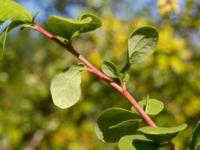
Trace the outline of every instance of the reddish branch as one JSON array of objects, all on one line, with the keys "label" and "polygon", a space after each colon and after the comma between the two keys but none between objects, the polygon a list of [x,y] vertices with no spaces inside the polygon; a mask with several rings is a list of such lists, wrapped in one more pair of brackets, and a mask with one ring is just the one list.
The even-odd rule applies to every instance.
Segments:
[{"label": "reddish branch", "polygon": [[[87,67],[89,71],[97,76],[108,83],[111,86],[115,89],[120,93],[126,97],[129,102],[131,102],[134,107],[144,120],[148,125],[153,127],[157,127],[156,123],[149,117],[139,105],[132,95],[127,91],[127,89],[121,86],[116,83],[110,78],[100,71],[94,66],[78,52],[69,44],[66,44],[62,42],[54,35],[50,33],[44,29],[39,25],[35,24],[32,28],[37,31],[43,34],[43,35],[57,43],[59,45],[66,49],[78,59],[87,66]],[[179,150],[174,144],[174,150]]]}]

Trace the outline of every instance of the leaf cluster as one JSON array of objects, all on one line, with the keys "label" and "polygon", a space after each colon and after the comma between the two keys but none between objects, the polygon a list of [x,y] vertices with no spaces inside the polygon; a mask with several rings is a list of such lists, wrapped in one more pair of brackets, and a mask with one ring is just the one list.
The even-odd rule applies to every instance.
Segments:
[{"label": "leaf cluster", "polygon": [[[168,144],[180,131],[184,130],[188,126],[185,124],[173,127],[156,127],[156,128],[148,126],[144,126],[145,123],[141,120],[139,115],[133,107],[131,110],[129,110],[118,108],[109,108],[102,113],[97,119],[96,130],[97,137],[104,142],[112,143],[114,142],[118,142],[118,146],[120,150],[141,150],[146,148],[154,150],[158,150],[165,147],[166,148],[172,146]],[[148,98],[139,102],[139,103],[146,113],[152,116],[158,115],[164,108],[164,106],[162,102],[155,99],[150,99]]]}]

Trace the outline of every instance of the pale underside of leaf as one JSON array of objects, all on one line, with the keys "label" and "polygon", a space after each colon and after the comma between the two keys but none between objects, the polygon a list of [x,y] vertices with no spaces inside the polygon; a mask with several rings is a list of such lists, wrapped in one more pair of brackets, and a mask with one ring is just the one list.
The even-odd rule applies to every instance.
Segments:
[{"label": "pale underside of leaf", "polygon": [[[146,99],[148,100],[143,100],[139,101],[139,106],[140,104],[141,108],[143,108],[145,112],[149,115],[156,115],[160,113],[164,108],[164,104],[160,101],[155,99]],[[132,111],[135,112],[137,112],[134,107],[132,107]]]},{"label": "pale underside of leaf", "polygon": [[70,107],[76,103],[77,103],[81,96],[81,86],[80,88],[81,81],[80,68],[78,67],[71,67],[68,71],[61,73],[60,73],[57,75],[55,77],[52,81],[50,89],[51,91],[53,101],[55,105],[61,108],[66,108]]}]

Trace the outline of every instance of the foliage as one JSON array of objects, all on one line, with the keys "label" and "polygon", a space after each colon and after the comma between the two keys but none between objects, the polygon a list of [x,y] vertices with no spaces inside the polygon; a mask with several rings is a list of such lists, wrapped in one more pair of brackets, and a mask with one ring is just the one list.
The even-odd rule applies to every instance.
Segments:
[{"label": "foliage", "polygon": [[[164,28],[159,29],[159,30],[161,41],[160,46],[158,48],[158,52],[155,53],[155,59],[153,60],[150,59],[150,62],[146,63],[150,70],[146,69],[146,70],[150,72],[151,68],[154,74],[150,75],[146,75],[146,71],[143,72],[138,70],[137,66],[134,68],[135,74],[134,78],[138,78],[137,82],[140,81],[144,82],[149,80],[143,80],[146,78],[150,77],[150,81],[155,85],[143,83],[145,84],[143,85],[149,85],[144,91],[144,93],[152,88],[156,91],[151,94],[157,97],[158,93],[162,93],[163,94],[158,97],[164,97],[170,99],[174,99],[170,97],[167,96],[173,96],[177,94],[175,94],[178,90],[183,91],[181,90],[188,91],[183,87],[178,88],[180,89],[174,89],[173,86],[185,83],[180,81],[186,81],[183,79],[185,75],[189,75],[190,80],[189,83],[193,88],[197,87],[198,90],[198,84],[195,84],[194,75],[198,78],[198,73],[197,71],[195,75],[194,72],[187,72],[187,70],[183,69],[186,64],[184,62],[181,62],[181,60],[186,58],[186,59],[190,58],[194,59],[190,55],[189,57],[186,48],[185,50],[186,45],[182,44],[180,39],[176,39],[172,40],[175,42],[170,42],[172,44],[166,44],[167,48],[166,49],[171,50],[171,52],[167,51],[163,48],[161,46],[165,44],[167,39],[163,40],[162,38],[167,36],[168,41],[173,38],[173,34],[167,34],[171,31],[172,32],[174,31],[169,27],[166,33]],[[183,103],[183,99],[188,96],[192,96],[188,103],[185,102],[185,107],[180,108],[185,112],[181,114],[176,114],[176,112],[174,117],[177,122],[175,123],[179,123],[184,120],[188,118],[195,117],[195,114],[198,114],[198,104],[199,106],[198,100],[194,100],[198,98],[198,94],[193,95],[191,90],[187,92],[182,92],[185,94],[178,95],[179,97],[180,98],[174,97],[176,101],[175,102],[169,101],[171,102],[166,104],[171,106],[166,108],[168,112],[172,111],[175,107],[171,104],[175,103],[175,105],[174,106],[179,105]],[[165,76],[161,78],[161,76],[157,75],[156,74],[156,68],[158,73],[161,65],[161,71],[165,71],[164,73],[168,74],[168,70],[173,71],[167,76]],[[175,76],[181,77],[182,78],[176,81],[177,77],[169,83],[167,79],[171,78],[175,73]],[[140,87],[144,89],[145,88],[141,86],[141,82],[140,82],[136,84],[134,82],[134,84],[140,92],[141,91]],[[184,49],[183,51],[179,52],[178,49],[174,49],[174,47],[179,47]],[[64,133],[62,134],[67,135],[69,134],[65,134],[64,130],[61,128],[62,129],[57,129],[61,131],[56,133]],[[171,86],[164,86],[167,88],[159,88],[165,85],[166,85],[170,83],[171,83]],[[169,64],[165,61],[163,60],[167,60],[167,58],[169,58],[170,59]],[[62,66],[66,66],[66,64],[58,63]],[[184,118],[183,118],[184,113],[188,115]],[[98,95],[92,97],[91,99],[96,99],[94,98]],[[115,53],[115,55],[120,55],[119,53]],[[172,54],[176,55],[171,58]],[[190,106],[186,107],[186,105],[187,103]],[[118,50],[114,48],[114,52]],[[92,61],[96,61],[99,59],[95,59]],[[107,91],[105,87],[104,92]],[[196,108],[192,106],[197,106],[197,110]],[[34,114],[35,114],[33,110],[32,116]],[[18,138],[19,140],[24,138],[20,137],[22,138]],[[39,99],[41,99],[41,96],[39,96]],[[120,98],[117,95],[116,98]],[[104,100],[110,99],[105,97],[106,99]],[[61,135],[60,135],[56,137],[61,137]],[[109,37],[109,38],[113,40],[114,39]],[[166,56],[171,56],[169,57],[166,58]],[[45,89],[45,91],[47,87],[46,85]],[[31,90],[35,89],[37,88],[31,88],[33,89]],[[46,123],[46,125],[48,121],[47,119]],[[198,64],[194,65],[198,66]],[[94,81],[96,80],[94,77]],[[54,123],[57,121],[53,121]],[[15,135],[19,135],[19,133],[17,134]],[[112,37],[112,34],[108,34],[111,35]],[[52,74],[51,77],[49,78],[52,78]],[[178,110],[183,111],[179,109],[178,109]],[[87,84],[90,85],[90,83]],[[167,122],[169,122],[168,119]],[[55,51],[54,54],[55,56]],[[61,68],[57,69],[58,70]],[[2,76],[3,78],[3,73]],[[191,108],[192,110],[189,109]],[[71,114],[73,113],[68,113]]]},{"label": "foliage", "polygon": [[182,124],[182,125],[174,127],[169,128],[163,127],[159,127],[155,128],[151,127],[143,127],[137,130],[140,132],[145,135],[145,136],[153,141],[160,142],[172,141],[170,140],[175,137],[177,134],[178,133],[186,128],[187,126],[186,124]]},{"label": "foliage", "polygon": [[55,35],[59,36],[60,37],[67,42],[70,42],[72,38],[74,38],[80,34],[78,33],[82,33],[94,30],[99,27],[101,26],[101,22],[98,17],[94,16],[96,15],[88,14],[84,14],[76,21],[75,21],[57,16],[55,16],[49,17],[45,24],[48,30]]},{"label": "foliage", "polygon": [[159,145],[156,143],[147,138],[143,135],[128,135],[123,137],[122,137],[119,142],[119,149],[122,150],[140,150],[145,149],[154,150],[158,150],[160,146],[161,147],[164,147],[161,145]]},{"label": "foliage", "polygon": [[84,66],[71,66],[66,72],[58,74],[52,81],[51,86],[51,91],[53,100],[55,105],[61,108],[67,108],[75,104],[79,99],[81,95],[81,89],[80,85],[81,81],[81,77],[80,72],[83,68],[82,67]]},{"label": "foliage", "polygon": [[[138,102],[142,109],[143,108],[147,114],[152,115],[157,115],[164,109],[164,105],[161,101],[154,99],[149,99],[147,96],[147,98]],[[136,113],[137,113],[137,112],[134,107],[132,107],[132,111]]]},{"label": "foliage", "polygon": [[97,118],[96,133],[98,137],[98,138],[105,142],[116,142],[122,137],[125,135],[133,133],[135,133],[137,128],[139,127],[139,123],[141,122],[139,115],[127,110],[119,108],[111,108],[106,110]]},{"label": "foliage", "polygon": [[[16,27],[22,24],[29,23],[33,22],[32,21],[32,17],[30,13],[25,8],[20,5],[16,3],[11,0],[1,0],[0,3],[0,25],[6,21],[10,19],[11,21],[10,23],[5,29],[1,35],[0,40],[0,59],[1,59],[4,52],[5,45],[7,33],[10,29],[11,30]],[[16,11],[13,11],[14,10]]]}]

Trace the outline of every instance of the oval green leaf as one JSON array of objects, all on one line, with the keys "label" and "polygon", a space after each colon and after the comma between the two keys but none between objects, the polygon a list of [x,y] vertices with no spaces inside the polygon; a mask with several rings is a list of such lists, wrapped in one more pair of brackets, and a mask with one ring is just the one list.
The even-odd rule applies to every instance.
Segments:
[{"label": "oval green leaf", "polygon": [[138,131],[145,135],[148,138],[154,141],[160,142],[171,141],[180,131],[184,130],[187,126],[186,124],[183,124],[178,126],[172,127],[156,127],[156,128],[148,126],[146,127],[139,128]]},{"label": "oval green leaf", "polygon": [[80,70],[83,68],[80,66],[73,66],[66,71],[67,72],[60,73],[57,75],[55,77],[52,81],[51,84],[50,89],[53,101],[55,105],[63,109],[66,108],[70,107],[75,104],[77,103],[80,98],[81,94],[81,86],[80,88],[81,81]]},{"label": "oval green leaf", "polygon": [[200,148],[200,119],[196,126],[193,133],[192,138],[192,140],[190,146],[191,150],[199,150]]},{"label": "oval green leaf", "polygon": [[138,124],[141,120],[140,121],[140,116],[128,110],[119,108],[111,108],[106,110],[98,117],[96,125],[96,134],[98,138],[104,142],[117,142],[122,136],[127,135],[134,134],[138,128],[139,127]]},{"label": "oval green leaf", "polygon": [[96,16],[91,14],[84,14],[77,20],[72,20],[68,18],[64,18],[59,16],[53,16],[49,17],[46,23],[45,24],[47,28],[48,31],[57,36],[59,36],[69,41],[74,37],[78,36],[80,32],[81,33],[88,32],[100,27],[102,23],[101,23],[100,19]]},{"label": "oval green leaf", "polygon": [[[153,115],[151,116],[159,114],[164,108],[164,104],[160,101],[155,99],[144,99],[146,100],[142,100],[138,102],[139,104],[148,115]],[[132,107],[132,111],[135,112],[136,112],[136,111],[134,107]]]},{"label": "oval green leaf", "polygon": [[154,28],[147,26],[143,26],[145,27],[142,27],[133,32],[128,40],[128,53],[129,61],[130,65],[137,64],[135,63],[140,63],[146,59],[149,55],[153,53],[156,48],[158,41],[158,33]]}]

